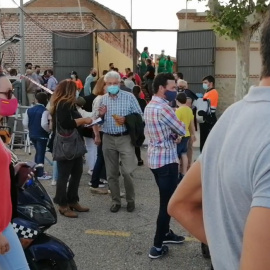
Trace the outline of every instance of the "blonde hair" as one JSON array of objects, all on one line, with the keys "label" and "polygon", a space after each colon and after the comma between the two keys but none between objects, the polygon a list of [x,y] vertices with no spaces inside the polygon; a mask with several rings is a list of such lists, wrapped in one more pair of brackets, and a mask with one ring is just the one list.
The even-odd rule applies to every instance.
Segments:
[{"label": "blonde hair", "polygon": [[105,86],[105,82],[104,77],[106,76],[101,76],[97,81],[95,86],[93,90],[93,94],[97,96],[102,95],[106,94],[105,93],[104,86]]},{"label": "blonde hair", "polygon": [[180,79],[178,79],[177,82],[177,86],[181,85],[185,87],[186,90],[188,86],[187,81]]},{"label": "blonde hair", "polygon": [[70,104],[70,108],[76,104],[76,95],[77,87],[75,82],[69,79],[68,80],[64,80],[59,83],[56,88],[51,98],[50,103],[50,111],[51,115],[54,115],[56,111],[56,109],[59,103],[62,102],[68,103]]}]

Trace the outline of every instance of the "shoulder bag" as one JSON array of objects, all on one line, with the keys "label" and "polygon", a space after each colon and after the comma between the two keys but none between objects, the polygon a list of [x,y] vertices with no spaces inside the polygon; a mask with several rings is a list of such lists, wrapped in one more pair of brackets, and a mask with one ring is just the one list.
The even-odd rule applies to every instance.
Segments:
[{"label": "shoulder bag", "polygon": [[62,128],[60,124],[58,123],[57,116],[56,117],[56,128],[55,137],[53,143],[53,153],[52,151],[53,160],[59,161],[66,160],[72,160],[82,156],[87,152],[85,144],[76,127],[72,130],[67,130]]}]

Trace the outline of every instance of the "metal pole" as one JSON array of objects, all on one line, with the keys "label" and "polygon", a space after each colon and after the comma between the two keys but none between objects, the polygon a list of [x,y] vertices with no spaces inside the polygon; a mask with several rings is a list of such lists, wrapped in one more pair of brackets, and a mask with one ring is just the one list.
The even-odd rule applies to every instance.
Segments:
[{"label": "metal pole", "polygon": [[133,72],[136,72],[137,68],[137,31],[133,31]]},{"label": "metal pole", "polygon": [[186,0],[186,7],[185,20],[185,30],[187,30],[187,14],[188,10],[187,12],[188,6],[188,0]]},{"label": "metal pole", "polygon": [[131,1],[131,29],[132,27],[132,23],[133,19],[132,15],[133,11],[133,5],[132,0]]},{"label": "metal pole", "polygon": [[[24,26],[24,15],[22,10],[23,8],[23,0],[20,0],[20,34],[22,37],[21,42],[20,40],[20,45],[21,63],[21,74],[24,75],[25,73],[25,43]],[[22,96],[21,94],[22,99],[21,101],[22,105],[26,105],[26,92],[25,81],[26,80],[22,79],[22,87],[21,92],[22,90]]]}]

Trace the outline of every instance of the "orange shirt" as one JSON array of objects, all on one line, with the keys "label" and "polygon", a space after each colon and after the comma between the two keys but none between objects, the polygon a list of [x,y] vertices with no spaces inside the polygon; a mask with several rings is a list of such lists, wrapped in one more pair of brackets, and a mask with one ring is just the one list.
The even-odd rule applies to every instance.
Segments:
[{"label": "orange shirt", "polygon": [[83,85],[81,80],[79,79],[78,78],[75,82],[77,87],[77,89],[82,90],[83,89]]},{"label": "orange shirt", "polygon": [[203,97],[203,99],[208,99],[210,100],[211,108],[212,110],[216,110],[216,109],[218,105],[218,100],[219,96],[217,90],[215,89],[214,89],[210,90],[211,91],[205,93]]}]

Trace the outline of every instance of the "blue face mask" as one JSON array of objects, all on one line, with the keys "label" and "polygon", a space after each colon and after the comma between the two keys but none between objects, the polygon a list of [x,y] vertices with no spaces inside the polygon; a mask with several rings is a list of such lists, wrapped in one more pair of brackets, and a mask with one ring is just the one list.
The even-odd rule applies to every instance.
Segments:
[{"label": "blue face mask", "polygon": [[208,90],[208,84],[204,83],[203,82],[203,86],[202,84],[204,90]]},{"label": "blue face mask", "polygon": [[168,100],[170,102],[175,100],[177,95],[177,92],[175,91],[171,91],[167,90],[165,93],[166,100]]},{"label": "blue face mask", "polygon": [[111,85],[107,87],[107,92],[113,95],[117,94],[119,91],[119,86],[117,85]]}]

